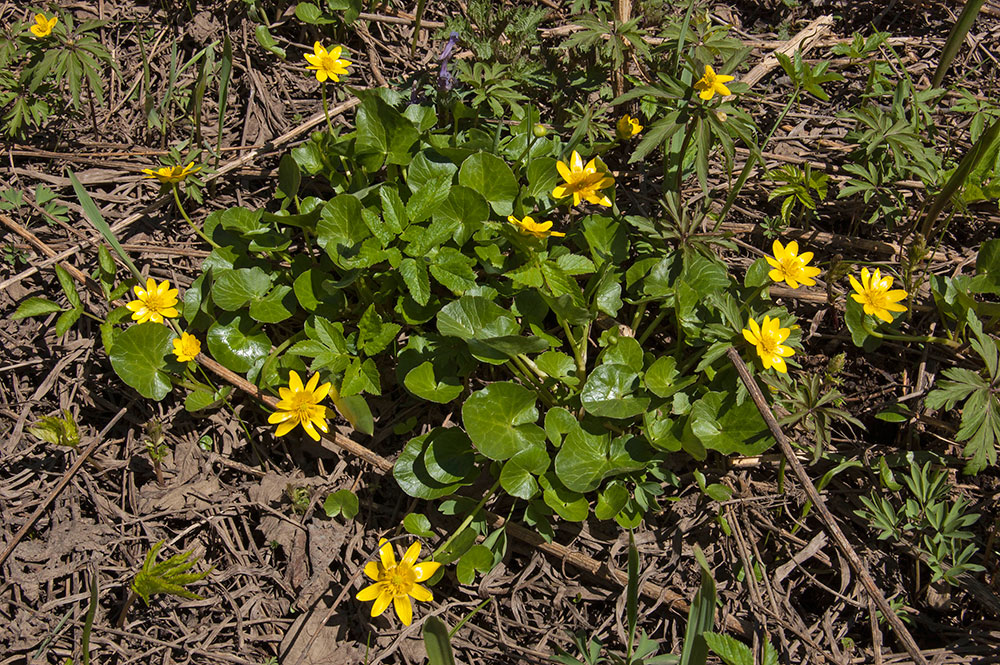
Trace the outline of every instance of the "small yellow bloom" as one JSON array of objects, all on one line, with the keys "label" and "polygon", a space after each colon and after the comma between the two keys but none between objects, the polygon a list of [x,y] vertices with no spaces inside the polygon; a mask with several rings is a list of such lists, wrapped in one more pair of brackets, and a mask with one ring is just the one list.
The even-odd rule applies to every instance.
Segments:
[{"label": "small yellow bloom", "polygon": [[174,165],[176,166],[166,166],[155,170],[149,169],[143,169],[142,171],[147,177],[156,179],[162,184],[170,184],[182,182],[188,176],[201,170],[201,167],[193,168],[195,162],[191,161],[187,166]]},{"label": "small yellow bloom", "polygon": [[617,121],[616,128],[616,136],[621,140],[627,140],[639,134],[644,128],[637,119],[625,114]]},{"label": "small yellow bloom", "polygon": [[48,20],[44,14],[39,13],[35,15],[35,24],[30,26],[30,30],[33,35],[39,38],[48,37],[51,33],[58,20],[56,16]]},{"label": "small yellow bloom", "polygon": [[315,71],[317,80],[322,83],[329,79],[335,82],[339,82],[339,76],[348,74],[347,67],[351,65],[350,61],[339,58],[343,48],[337,45],[328,52],[317,40],[314,44],[314,54],[305,54],[305,58],[309,64],[306,69]]},{"label": "small yellow bloom", "polygon": [[201,345],[197,337],[185,332],[179,338],[175,338],[172,342],[174,348],[173,352],[179,362],[187,362],[192,360],[200,353]]},{"label": "small yellow bloom", "polygon": [[772,319],[766,314],[761,325],[751,318],[748,322],[749,329],[742,329],[743,336],[750,344],[754,345],[765,369],[773,368],[782,373],[787,373],[787,367],[784,358],[792,356],[795,352],[791,348],[782,344],[790,336],[791,328],[781,328],[779,318]]},{"label": "small yellow bloom", "polygon": [[564,237],[565,233],[550,230],[553,224],[551,221],[539,222],[535,222],[533,218],[526,215],[522,221],[513,216],[508,216],[508,221],[517,227],[520,233],[542,239],[550,236],[559,237]]},{"label": "small yellow bloom", "polygon": [[148,277],[145,290],[138,285],[132,287],[137,299],[126,304],[127,308],[133,312],[131,318],[141,324],[150,321],[157,323],[162,323],[164,319],[178,317],[179,313],[175,307],[178,302],[178,289],[170,289],[169,279],[157,285],[154,279]]},{"label": "small yellow bloom", "polygon": [[717,74],[710,65],[706,65],[704,76],[694,84],[694,88],[700,91],[699,97],[704,100],[711,100],[717,94],[724,96],[729,96],[732,94],[725,83],[735,80],[735,77],[726,75]]},{"label": "small yellow bloom", "polygon": [[765,261],[774,268],[769,272],[769,277],[777,283],[783,281],[794,290],[801,285],[812,286],[816,284],[814,277],[820,274],[821,269],[808,265],[814,255],[811,251],[798,254],[798,245],[796,241],[789,242],[787,246],[783,246],[777,238],[773,243],[772,249],[774,257],[766,256]]},{"label": "small yellow bloom", "polygon": [[417,564],[421,546],[419,542],[413,543],[406,551],[401,561],[397,564],[392,546],[387,540],[381,539],[379,543],[380,549],[380,561],[371,561],[366,564],[363,573],[376,582],[357,593],[356,599],[362,601],[374,601],[371,611],[371,617],[382,615],[392,601],[397,614],[404,625],[410,625],[412,621],[412,608],[410,597],[417,601],[428,602],[434,600],[430,590],[420,584],[433,576],[440,566],[440,562],[428,561]]},{"label": "small yellow bloom", "polygon": [[907,297],[906,291],[901,289],[890,290],[893,282],[893,277],[881,275],[880,270],[876,268],[871,275],[867,268],[862,268],[860,284],[853,275],[849,276],[850,282],[856,293],[851,295],[854,300],[863,305],[865,314],[873,315],[886,322],[892,323],[893,318],[890,312],[906,312],[906,307],[897,303]]},{"label": "small yellow bloom", "polygon": [[614,179],[605,172],[598,170],[596,159],[592,159],[584,166],[583,161],[578,152],[574,150],[571,155],[569,166],[562,161],[557,161],[557,170],[564,180],[564,184],[556,186],[553,190],[553,197],[559,199],[573,195],[573,205],[579,205],[582,198],[589,202],[607,207],[612,205],[611,200],[599,191],[614,185]]},{"label": "small yellow bloom", "polygon": [[279,387],[280,401],[275,405],[278,410],[271,414],[268,419],[269,424],[277,424],[276,436],[283,436],[300,424],[309,436],[319,442],[320,436],[317,429],[325,433],[328,429],[326,418],[326,407],[319,404],[329,393],[332,385],[328,382],[317,387],[320,378],[318,373],[314,374],[304,387],[298,374],[294,370],[289,373],[289,387]]}]

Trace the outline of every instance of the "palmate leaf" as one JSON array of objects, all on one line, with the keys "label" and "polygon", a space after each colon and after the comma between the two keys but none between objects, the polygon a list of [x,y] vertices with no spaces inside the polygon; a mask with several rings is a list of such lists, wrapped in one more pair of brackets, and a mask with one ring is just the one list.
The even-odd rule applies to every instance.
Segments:
[{"label": "palmate leaf", "polygon": [[189,584],[205,578],[214,568],[214,566],[201,573],[187,573],[198,561],[198,557],[191,559],[193,552],[184,552],[157,563],[157,556],[165,541],[161,541],[152,547],[147,555],[140,572],[136,574],[130,589],[148,605],[151,596],[164,593],[194,600],[202,598],[184,587]]}]

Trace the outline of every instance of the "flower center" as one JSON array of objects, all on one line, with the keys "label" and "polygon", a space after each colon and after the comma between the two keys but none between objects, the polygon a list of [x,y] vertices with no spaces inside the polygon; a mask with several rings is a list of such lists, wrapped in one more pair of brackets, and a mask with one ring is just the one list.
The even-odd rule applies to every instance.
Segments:
[{"label": "flower center", "polygon": [[167,309],[168,305],[166,303],[166,297],[153,291],[147,293],[147,296],[145,300],[145,304],[148,309],[153,312],[158,312]]},{"label": "flower center", "polygon": [[409,566],[405,567],[400,564],[395,567],[384,572],[382,582],[388,586],[391,593],[395,596],[405,596],[411,591],[416,580],[415,574]]},{"label": "flower center", "polygon": [[323,70],[330,71],[334,71],[337,67],[338,59],[332,57],[332,56],[328,54],[320,57],[320,66]]},{"label": "flower center", "polygon": [[769,354],[774,354],[779,346],[776,336],[769,331],[762,330],[759,338],[760,340],[760,345],[765,352]]}]

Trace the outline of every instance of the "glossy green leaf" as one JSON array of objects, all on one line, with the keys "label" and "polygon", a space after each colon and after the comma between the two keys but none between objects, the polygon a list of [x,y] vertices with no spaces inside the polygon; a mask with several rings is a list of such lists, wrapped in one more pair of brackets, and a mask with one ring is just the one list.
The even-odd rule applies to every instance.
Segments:
[{"label": "glossy green leaf", "polygon": [[641,413],[648,408],[650,400],[646,397],[630,397],[638,385],[638,373],[625,365],[615,364],[605,364],[599,366],[589,375],[580,395],[581,403],[586,411],[594,416],[619,419],[632,417]]},{"label": "glossy green leaf", "polygon": [[403,165],[408,164],[411,158],[409,152],[411,148],[420,136],[420,132],[411,122],[381,99],[373,94],[365,98],[358,108],[356,119],[357,131],[356,148],[357,154],[372,153],[382,156],[384,163]]},{"label": "glossy green leaf", "polygon": [[354,196],[343,194],[328,201],[323,208],[317,227],[317,242],[338,265],[346,266],[343,260],[353,258],[358,255],[362,243],[372,235],[362,218],[362,207],[360,201]]},{"label": "glossy green leaf", "polygon": [[471,480],[475,465],[475,456],[471,441],[467,434],[459,428],[447,428],[437,427],[429,433],[424,444],[424,464],[430,476],[440,483],[447,484]]},{"label": "glossy green leaf", "polygon": [[425,538],[430,538],[434,536],[431,523],[427,516],[421,513],[408,513],[404,518],[403,523],[404,529],[410,534]]},{"label": "glossy green leaf", "polygon": [[210,326],[206,335],[207,343],[211,356],[230,370],[240,373],[245,373],[266,358],[271,348],[271,341],[264,332],[257,330],[248,317],[241,315],[220,320]]},{"label": "glossy green leaf", "polygon": [[579,492],[588,492],[597,488],[603,479],[613,475],[641,469],[651,457],[651,452],[643,440],[638,437],[620,436],[612,439],[610,434],[595,435],[585,431],[582,427],[578,427],[568,433],[555,459],[555,471],[561,482],[569,489]]},{"label": "glossy green leaf", "polygon": [[408,371],[405,377],[404,382],[405,388],[418,397],[433,402],[445,404],[452,401],[462,393],[463,387],[460,381],[454,377],[445,377],[440,381],[435,377],[434,366],[431,361],[427,361]]},{"label": "glossy green leaf", "polygon": [[475,578],[476,571],[483,573],[487,573],[493,568],[494,556],[490,549],[482,545],[474,545],[466,552],[460,558],[456,567],[456,577],[461,584],[472,584]]},{"label": "glossy green leaf", "polygon": [[517,181],[509,166],[503,160],[487,153],[480,152],[471,156],[464,161],[459,172],[459,184],[477,192],[487,200],[497,214],[505,216],[513,213],[513,201],[517,196],[519,189]]},{"label": "glossy green leaf", "polygon": [[17,320],[28,317],[45,315],[56,312],[62,311],[61,306],[53,302],[40,297],[32,297],[23,301],[12,316],[12,319]]},{"label": "glossy green leaf", "polygon": [[393,474],[400,487],[411,497],[425,499],[438,499],[452,494],[464,483],[442,483],[434,479],[429,473],[424,461],[424,450],[429,434],[425,434],[411,439],[406,445],[394,464]]},{"label": "glossy green leaf", "polygon": [[567,488],[551,472],[539,478],[540,482],[544,489],[543,496],[544,503],[565,520],[572,522],[582,522],[586,520],[589,514],[589,503],[583,495]]},{"label": "glossy green leaf", "polygon": [[270,287],[270,278],[267,272],[258,267],[222,271],[216,278],[211,289],[212,300],[220,308],[227,311],[237,311],[250,301],[262,298],[267,292]]},{"label": "glossy green leaf", "polygon": [[332,518],[341,515],[348,520],[353,519],[357,514],[359,510],[359,500],[356,494],[346,489],[342,489],[328,495],[324,502],[324,510],[327,516]]},{"label": "glossy green leaf", "polygon": [[176,336],[172,330],[163,324],[148,322],[128,327],[118,335],[109,355],[113,369],[123,381],[144,397],[158,401],[163,399],[170,391],[172,386],[170,376],[165,370],[167,366],[167,355],[172,353],[172,341]]},{"label": "glossy green leaf", "polygon": [[501,486],[509,495],[528,500],[538,494],[539,488],[536,477],[546,472],[550,463],[547,451],[541,447],[531,447],[518,452],[504,464],[500,476]]},{"label": "glossy green leaf", "polygon": [[544,447],[545,432],[536,424],[539,415],[537,410],[535,393],[521,386],[507,382],[496,382],[473,394],[467,399],[462,408],[462,415],[464,426],[477,449],[484,455],[495,460],[505,460],[528,447]]},{"label": "glossy green leaf", "polygon": [[762,454],[774,444],[774,440],[752,400],[746,399],[738,405],[734,396],[723,392],[710,392],[692,405],[687,427],[705,448],[719,452],[725,455],[734,454],[749,456]]}]

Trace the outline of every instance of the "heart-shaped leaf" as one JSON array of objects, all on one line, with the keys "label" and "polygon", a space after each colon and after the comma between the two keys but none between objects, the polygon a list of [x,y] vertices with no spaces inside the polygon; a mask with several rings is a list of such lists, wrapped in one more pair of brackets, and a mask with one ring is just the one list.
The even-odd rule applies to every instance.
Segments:
[{"label": "heart-shaped leaf", "polygon": [[162,324],[148,322],[128,327],[117,336],[110,353],[112,367],[121,379],[144,397],[158,401],[163,399],[170,391],[172,386],[170,376],[165,370],[167,363],[167,355],[172,352],[172,341],[177,335],[169,328]]},{"label": "heart-shaped leaf", "polygon": [[468,397],[462,409],[462,415],[465,428],[476,447],[483,455],[495,460],[506,460],[522,450],[532,447],[544,447],[545,432],[536,423],[538,416],[535,393],[521,386],[507,382],[496,382]]}]

